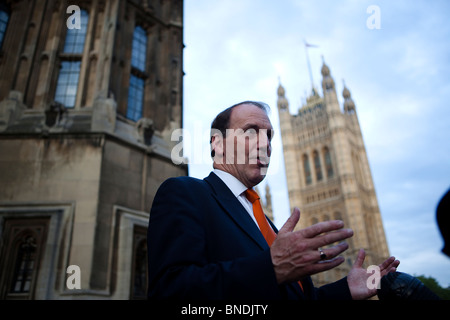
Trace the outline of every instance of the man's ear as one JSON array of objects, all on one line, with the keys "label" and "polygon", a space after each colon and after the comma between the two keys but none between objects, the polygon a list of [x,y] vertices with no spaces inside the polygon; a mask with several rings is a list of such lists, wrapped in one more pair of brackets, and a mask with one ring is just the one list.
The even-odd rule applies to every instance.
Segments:
[{"label": "man's ear", "polygon": [[224,141],[223,136],[219,131],[218,133],[214,133],[211,137],[211,156],[216,164],[222,164],[223,162],[224,148]]}]

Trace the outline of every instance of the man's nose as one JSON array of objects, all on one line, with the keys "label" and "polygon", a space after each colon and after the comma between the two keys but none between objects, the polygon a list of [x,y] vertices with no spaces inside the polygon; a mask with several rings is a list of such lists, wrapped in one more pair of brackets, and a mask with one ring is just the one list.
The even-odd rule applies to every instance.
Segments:
[{"label": "man's nose", "polygon": [[258,149],[261,151],[265,151],[268,157],[269,156],[270,158],[271,154],[271,141],[268,136],[267,134],[267,130],[260,130],[258,137]]}]

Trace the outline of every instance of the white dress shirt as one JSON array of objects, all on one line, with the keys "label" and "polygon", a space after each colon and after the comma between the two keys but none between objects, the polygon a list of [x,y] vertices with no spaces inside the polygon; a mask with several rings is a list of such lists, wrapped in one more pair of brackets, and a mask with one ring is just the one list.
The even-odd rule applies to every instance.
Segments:
[{"label": "white dress shirt", "polygon": [[248,189],[245,185],[232,175],[224,171],[217,169],[212,170],[227,186],[244,207],[250,216],[257,226],[259,228],[258,224],[255,217],[253,213],[253,206],[251,202],[247,199],[244,192]]}]

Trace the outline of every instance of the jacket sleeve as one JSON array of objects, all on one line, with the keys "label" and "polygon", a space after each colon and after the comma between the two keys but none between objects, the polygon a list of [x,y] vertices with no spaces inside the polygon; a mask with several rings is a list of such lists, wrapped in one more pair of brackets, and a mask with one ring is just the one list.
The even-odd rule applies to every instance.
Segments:
[{"label": "jacket sleeve", "polygon": [[197,299],[280,299],[280,295],[273,268],[269,250],[260,252],[252,256],[239,258],[228,261],[209,261],[207,254],[207,247],[206,226],[204,222],[205,208],[202,199],[204,190],[197,186],[193,187],[188,179],[172,178],[163,183],[156,193],[150,214],[147,238],[148,244],[148,295],[149,299],[158,298]]},{"label": "jacket sleeve", "polygon": [[352,298],[346,277],[345,277],[337,281],[320,287],[315,289],[316,299],[321,300],[352,300]]}]

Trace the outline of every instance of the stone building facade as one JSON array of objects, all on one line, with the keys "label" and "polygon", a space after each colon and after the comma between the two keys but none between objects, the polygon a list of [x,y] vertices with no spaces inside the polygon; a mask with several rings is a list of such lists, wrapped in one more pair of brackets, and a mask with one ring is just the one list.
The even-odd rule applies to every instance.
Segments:
[{"label": "stone building facade", "polygon": [[263,211],[266,216],[272,221],[274,221],[274,217],[272,203],[272,197],[270,188],[269,184],[266,184],[264,188],[265,192],[263,197],[257,185],[255,188],[254,188],[258,194],[261,198],[260,200]]},{"label": "stone building facade", "polygon": [[301,212],[301,218],[297,228],[303,228],[321,221],[335,219],[344,220],[346,227],[354,229],[354,236],[348,240],[349,248],[344,254],[346,262],[334,269],[312,276],[316,284],[321,285],[337,280],[347,275],[360,248],[364,248],[366,252],[366,265],[378,264],[389,256],[383,225],[361,130],[357,115],[355,104],[347,87],[343,91],[344,102],[342,111],[338,100],[334,81],[328,67],[324,62],[321,71],[323,96],[314,87],[305,104],[301,106],[296,114],[290,114],[288,101],[284,87],[279,84],[277,104],[279,115],[288,191],[291,211],[298,206]]},{"label": "stone building facade", "polygon": [[183,0],[19,0],[15,1],[0,1],[0,286],[0,299],[138,299],[146,296],[146,230],[152,201],[158,187],[167,177],[188,175],[187,164],[175,165],[171,160],[171,150],[176,141],[170,141],[173,130],[182,127],[183,59]]}]

